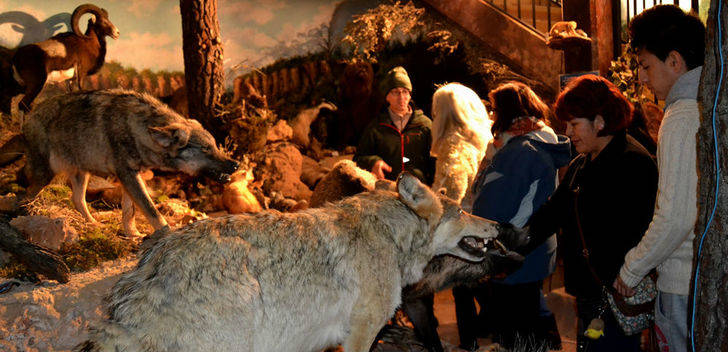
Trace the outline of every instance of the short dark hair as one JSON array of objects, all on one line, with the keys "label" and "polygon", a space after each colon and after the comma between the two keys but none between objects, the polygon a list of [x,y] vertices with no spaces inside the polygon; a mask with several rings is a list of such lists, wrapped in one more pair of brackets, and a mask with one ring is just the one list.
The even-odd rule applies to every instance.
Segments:
[{"label": "short dark hair", "polygon": [[605,124],[603,129],[597,134],[598,136],[613,135],[626,129],[630,125],[633,106],[610,81],[602,77],[594,75],[583,75],[572,80],[558,97],[555,104],[554,109],[557,119],[565,122],[577,118],[585,118],[593,122],[598,114],[603,118]]},{"label": "short dark hair", "polygon": [[539,120],[547,118],[549,114],[549,108],[533,91],[530,87],[520,82],[512,81],[499,86],[488,94],[491,105],[495,114],[495,120],[491,129],[494,134],[500,132],[508,130],[511,126],[514,119],[526,116],[532,116]]},{"label": "short dark hair", "polygon": [[694,15],[686,13],[676,5],[658,5],[644,11],[633,18],[630,22],[629,27],[631,47],[637,51],[645,49],[663,61],[665,61],[669,53],[674,50],[680,54],[689,70],[703,65],[705,48],[705,27],[699,18]]}]

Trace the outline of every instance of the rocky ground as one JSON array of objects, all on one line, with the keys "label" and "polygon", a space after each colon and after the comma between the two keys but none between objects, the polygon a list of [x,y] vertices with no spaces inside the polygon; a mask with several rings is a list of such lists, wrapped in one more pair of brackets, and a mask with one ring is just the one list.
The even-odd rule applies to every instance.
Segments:
[{"label": "rocky ground", "polygon": [[[134,257],[127,258],[103,263],[100,267],[86,272],[73,275],[67,284],[60,284],[54,281],[44,281],[37,285],[25,282],[0,295],[0,351],[5,352],[46,352],[69,351],[77,344],[85,339],[89,327],[105,317],[105,311],[103,307],[103,300],[122,273],[133,268],[137,261]],[[1,282],[9,282],[4,279],[0,278]]]}]

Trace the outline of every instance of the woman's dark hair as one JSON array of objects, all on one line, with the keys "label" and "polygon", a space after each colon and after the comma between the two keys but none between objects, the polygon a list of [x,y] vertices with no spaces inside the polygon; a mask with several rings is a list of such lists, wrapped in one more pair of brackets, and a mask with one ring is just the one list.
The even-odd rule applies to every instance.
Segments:
[{"label": "woman's dark hair", "polygon": [[617,88],[609,81],[602,77],[594,75],[583,75],[572,80],[558,97],[554,106],[555,116],[562,121],[569,121],[575,118],[585,118],[593,122],[598,114],[603,118],[605,124],[603,129],[596,135],[601,136],[612,135],[624,130],[630,125],[633,107]]},{"label": "woman's dark hair", "polygon": [[635,139],[651,153],[649,154],[655,155],[657,146],[656,142],[650,134],[647,124],[647,118],[644,113],[640,104],[641,103],[634,103],[631,123],[627,128],[627,133]]},{"label": "woman's dark hair", "polygon": [[674,50],[680,54],[689,70],[703,65],[705,46],[705,27],[699,18],[691,14],[686,13],[676,5],[658,5],[644,11],[632,19],[629,25],[630,39],[630,46],[637,51],[645,49],[654,55],[662,61],[666,60],[669,53]]},{"label": "woman's dark hair", "polygon": [[511,126],[514,119],[526,116],[532,116],[539,120],[543,120],[547,118],[549,114],[549,108],[527,85],[516,81],[503,84],[499,86],[488,94],[490,102],[494,112],[494,123],[491,129],[494,134],[508,130]]}]

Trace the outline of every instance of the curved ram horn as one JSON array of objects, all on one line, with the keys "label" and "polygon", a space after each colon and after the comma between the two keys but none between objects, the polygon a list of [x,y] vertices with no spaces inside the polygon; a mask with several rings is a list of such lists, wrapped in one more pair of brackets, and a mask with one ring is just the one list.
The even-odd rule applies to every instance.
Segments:
[{"label": "curved ram horn", "polygon": [[74,33],[80,36],[85,36],[85,34],[80,31],[79,22],[81,16],[86,13],[89,12],[93,14],[98,18],[102,16],[102,9],[95,5],[91,4],[84,4],[77,7],[73,12],[71,16],[71,22],[72,28]]}]

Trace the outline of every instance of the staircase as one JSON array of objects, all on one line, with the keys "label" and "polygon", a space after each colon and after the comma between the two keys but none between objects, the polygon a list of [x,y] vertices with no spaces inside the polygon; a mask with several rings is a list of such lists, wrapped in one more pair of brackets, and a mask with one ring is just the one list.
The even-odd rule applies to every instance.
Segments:
[{"label": "staircase", "polygon": [[562,20],[561,1],[551,0],[487,0],[485,1],[505,14],[540,33],[545,37],[549,32],[551,25]]},{"label": "staircase", "polygon": [[503,56],[507,64],[526,77],[539,81],[549,87],[556,93],[559,89],[558,77],[562,72],[563,52],[549,48],[544,44],[551,24],[561,20],[562,16],[560,1],[551,0],[422,0],[481,40],[485,45]]}]

